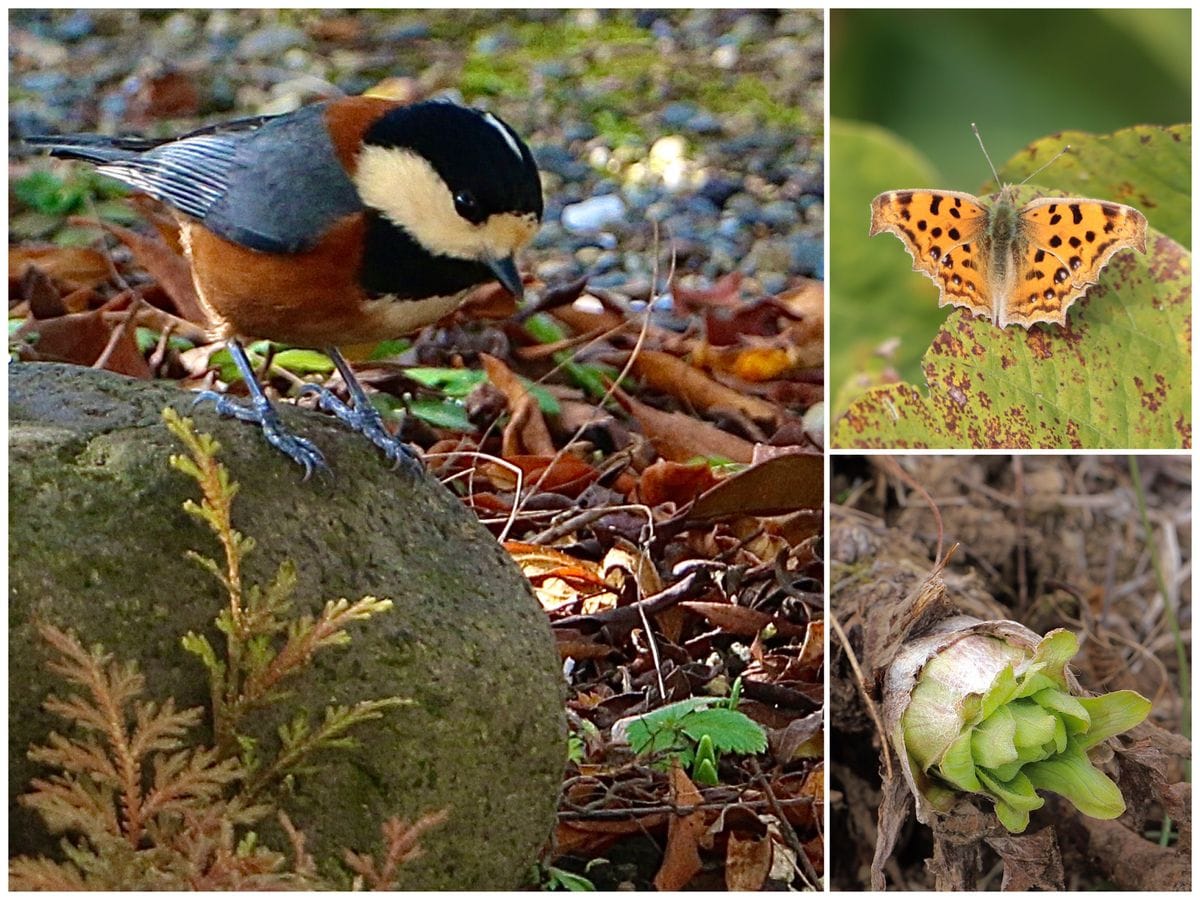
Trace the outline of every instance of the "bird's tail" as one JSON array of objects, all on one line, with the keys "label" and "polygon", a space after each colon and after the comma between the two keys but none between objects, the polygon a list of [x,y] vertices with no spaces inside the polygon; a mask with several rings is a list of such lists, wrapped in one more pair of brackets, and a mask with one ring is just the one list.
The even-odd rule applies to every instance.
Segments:
[{"label": "bird's tail", "polygon": [[58,158],[81,159],[100,164],[126,161],[162,142],[139,138],[124,138],[91,134],[70,134],[66,135],[28,135],[21,139],[26,146],[48,148],[51,155]]}]

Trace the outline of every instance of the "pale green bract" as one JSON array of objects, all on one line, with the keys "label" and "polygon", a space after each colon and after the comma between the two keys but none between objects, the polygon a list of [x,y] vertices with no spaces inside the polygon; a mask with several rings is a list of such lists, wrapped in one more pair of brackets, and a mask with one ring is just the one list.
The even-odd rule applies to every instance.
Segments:
[{"label": "pale green bract", "polygon": [[999,820],[1009,832],[1020,833],[1029,825],[1030,813],[1046,803],[1037,791],[1051,791],[1067,798],[1083,815],[1110,820],[1123,814],[1126,804],[1116,784],[1090,761],[1088,750],[1143,721],[1150,711],[1150,701],[1133,691],[1119,691],[1096,697],[1084,697],[1066,666],[1079,650],[1076,635],[1056,628],[1042,638],[1015,622],[983,622],[962,618],[945,622],[937,632],[908,644],[888,671],[884,714],[907,781],[917,799],[918,818],[928,822],[928,806],[947,811],[960,791],[990,798]]}]

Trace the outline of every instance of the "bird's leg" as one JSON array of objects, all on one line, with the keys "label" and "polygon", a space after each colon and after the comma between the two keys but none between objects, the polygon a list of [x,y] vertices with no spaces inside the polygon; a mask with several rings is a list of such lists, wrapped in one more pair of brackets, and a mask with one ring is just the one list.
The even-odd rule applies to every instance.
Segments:
[{"label": "bird's leg", "polygon": [[255,373],[243,347],[235,338],[226,342],[229,351],[250,393],[249,405],[212,390],[206,390],[199,393],[193,405],[210,400],[219,414],[258,424],[268,442],[304,468],[306,481],[314,470],[326,469],[326,462],[321,452],[312,442],[288,431],[280,420],[276,411],[257,382]]},{"label": "bird's leg", "polygon": [[356,378],[349,363],[336,348],[331,346],[326,349],[346,386],[350,397],[350,404],[344,403],[326,387],[317,385],[306,385],[301,393],[315,393],[318,397],[319,405],[350,427],[366,436],[397,466],[416,472],[423,468],[421,461],[411,448],[388,431],[379,413],[371,403],[365,391]]}]

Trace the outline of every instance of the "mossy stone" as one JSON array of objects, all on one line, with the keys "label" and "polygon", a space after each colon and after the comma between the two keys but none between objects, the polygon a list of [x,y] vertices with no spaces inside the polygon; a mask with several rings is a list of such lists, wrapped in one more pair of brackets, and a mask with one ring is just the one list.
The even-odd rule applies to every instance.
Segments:
[{"label": "mossy stone", "polygon": [[[49,674],[32,623],[39,618],[74,630],[82,640],[139,663],[153,699],[173,696],[180,707],[206,705],[207,683],[199,662],[179,646],[182,634],[202,630],[217,648],[224,645],[212,622],[225,597],[212,576],[183,556],[189,549],[220,559],[214,535],[181,508],[185,499],[199,496],[196,483],[167,464],[169,455],[183,451],[161,421],[161,409],[171,405],[221,441],[220,457],[242,487],[234,506],[235,527],[258,541],[245,566],[247,583],[265,583],[286,558],[298,568],[295,610],[317,612],[330,598],[391,597],[395,608],[351,627],[352,644],[324,651],[290,685],[292,693],[253,724],[253,734],[270,747],[279,724],[303,710],[318,722],[326,706],[397,695],[414,701],[354,730],[360,747],[324,754],[311,772],[297,777],[285,806],[326,873],[337,871],[342,848],[371,852],[379,847],[379,822],[396,813],[410,819],[445,807],[450,819],[421,839],[426,854],[401,869],[403,889],[511,889],[519,885],[552,830],[566,747],[559,662],[550,630],[523,576],[490,534],[435,479],[394,472],[368,442],[321,414],[286,407],[282,418],[321,447],[333,471],[303,483],[300,468],[266,445],[255,427],[190,408],[195,394],[98,371],[57,364],[10,365],[10,645],[10,847],[13,854],[52,852],[58,841],[16,799],[38,772],[25,751],[63,724],[40,709],[44,697],[65,687]],[[268,824],[262,835],[278,848],[287,846]]]}]

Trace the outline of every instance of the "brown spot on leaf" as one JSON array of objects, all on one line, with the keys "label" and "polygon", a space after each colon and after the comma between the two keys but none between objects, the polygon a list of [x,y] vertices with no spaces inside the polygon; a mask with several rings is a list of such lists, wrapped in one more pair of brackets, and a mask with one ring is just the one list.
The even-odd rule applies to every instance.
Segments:
[{"label": "brown spot on leaf", "polygon": [[1042,329],[1032,329],[1027,334],[1026,343],[1029,350],[1036,359],[1043,360],[1053,358],[1052,339],[1049,332]]}]

